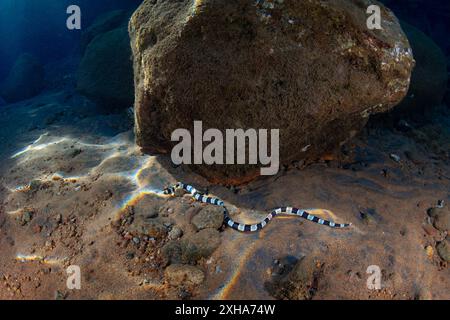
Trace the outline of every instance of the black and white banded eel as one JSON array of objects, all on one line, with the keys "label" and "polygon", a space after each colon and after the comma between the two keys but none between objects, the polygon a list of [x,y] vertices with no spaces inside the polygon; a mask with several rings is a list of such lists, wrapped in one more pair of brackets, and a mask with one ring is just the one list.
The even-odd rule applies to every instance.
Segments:
[{"label": "black and white banded eel", "polygon": [[165,189],[163,194],[170,195],[174,195],[177,189],[182,189],[191,194],[194,199],[200,202],[220,206],[224,208],[224,220],[225,224],[235,230],[242,232],[255,232],[261,230],[275,217],[282,214],[298,216],[310,221],[333,228],[345,228],[351,226],[351,224],[338,224],[331,221],[325,220],[315,216],[301,209],[290,207],[282,207],[275,209],[262,221],[256,224],[241,224],[236,222],[231,219],[223,201],[217,198],[204,196],[191,185],[180,183],[174,185]]}]

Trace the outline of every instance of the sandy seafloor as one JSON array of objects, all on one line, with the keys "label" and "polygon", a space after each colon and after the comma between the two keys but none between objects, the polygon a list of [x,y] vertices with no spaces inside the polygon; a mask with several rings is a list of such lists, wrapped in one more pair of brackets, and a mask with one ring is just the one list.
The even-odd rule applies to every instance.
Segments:
[{"label": "sandy seafloor", "polygon": [[[200,261],[197,266],[206,273],[205,281],[190,293],[191,299],[273,299],[266,287],[272,276],[274,261],[289,257],[295,260],[303,256],[312,257],[321,268],[312,299],[450,299],[450,272],[448,266],[438,255],[435,246],[447,236],[433,227],[426,211],[442,200],[450,204],[450,117],[444,113],[435,116],[435,123],[406,132],[383,128],[368,129],[347,144],[345,154],[300,169],[292,168],[273,177],[259,179],[237,190],[211,185],[200,177],[181,168],[171,168],[166,157],[143,155],[133,143],[132,121],[125,115],[99,116],[83,98],[67,92],[53,92],[17,104],[0,107],[0,299],[172,299],[181,297],[165,282],[163,266],[157,263],[160,246],[146,251],[123,239],[112,227],[112,223],[128,207],[151,202],[164,187],[179,180],[204,188],[236,208],[234,218],[243,222],[253,222],[264,217],[271,208],[290,205],[302,208],[323,208],[332,212],[318,210],[313,212],[340,222],[351,222],[354,226],[345,230],[335,230],[293,217],[276,219],[260,233],[242,234],[227,228],[221,231],[221,244],[211,257]],[[184,209],[189,198],[161,198],[170,213],[166,218],[175,221],[186,220]],[[66,266],[80,265],[82,272],[82,290],[66,289]],[[368,291],[366,269],[371,265],[378,265],[382,271],[382,290]],[[399,162],[392,159],[391,154],[400,156]]]}]

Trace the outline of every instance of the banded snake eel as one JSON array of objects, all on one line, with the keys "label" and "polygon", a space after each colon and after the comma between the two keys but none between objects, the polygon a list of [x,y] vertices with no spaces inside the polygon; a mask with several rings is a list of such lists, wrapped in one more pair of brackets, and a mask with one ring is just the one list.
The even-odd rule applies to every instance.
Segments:
[{"label": "banded snake eel", "polygon": [[232,220],[223,201],[217,198],[205,196],[193,187],[193,186],[179,182],[179,183],[165,189],[163,194],[170,195],[175,195],[176,189],[182,189],[188,193],[197,201],[204,203],[220,206],[224,208],[224,223],[233,229],[242,232],[255,232],[261,230],[268,225],[269,222],[279,215],[291,215],[300,217],[318,224],[340,229],[349,227],[352,224],[338,224],[331,221],[325,220],[311,214],[304,210],[292,207],[281,207],[273,210],[265,219],[258,223],[254,224],[244,224],[238,223]]}]

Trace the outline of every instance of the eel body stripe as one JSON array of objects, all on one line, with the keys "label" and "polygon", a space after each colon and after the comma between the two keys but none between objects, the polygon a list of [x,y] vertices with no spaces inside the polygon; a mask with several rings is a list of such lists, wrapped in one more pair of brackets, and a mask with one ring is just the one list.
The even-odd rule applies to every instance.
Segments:
[{"label": "eel body stripe", "polygon": [[224,208],[224,223],[232,229],[242,232],[255,232],[263,229],[272,220],[277,216],[283,214],[300,216],[300,217],[318,224],[328,226],[332,228],[346,228],[352,225],[350,224],[337,224],[331,221],[325,220],[315,216],[303,210],[293,207],[282,207],[274,209],[266,218],[259,223],[255,224],[241,224],[232,220],[224,203],[220,198],[208,197],[200,193],[191,185],[181,183],[177,183],[176,185],[169,187],[164,190],[164,194],[170,195],[174,195],[177,189],[182,189],[190,194],[197,201],[222,207]]}]

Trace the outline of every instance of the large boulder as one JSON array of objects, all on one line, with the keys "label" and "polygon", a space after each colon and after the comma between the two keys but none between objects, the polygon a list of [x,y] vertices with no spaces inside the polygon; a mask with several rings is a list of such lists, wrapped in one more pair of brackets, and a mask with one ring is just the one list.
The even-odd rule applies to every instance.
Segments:
[{"label": "large boulder", "polygon": [[127,26],[130,14],[123,10],[114,10],[105,13],[99,16],[87,29],[82,32],[80,43],[80,49],[83,54],[87,47],[93,39],[97,36],[118,28],[122,26]]},{"label": "large boulder", "polygon": [[13,66],[6,79],[0,87],[0,96],[2,96],[5,101],[12,103],[31,98],[39,94],[44,87],[44,69],[41,63],[33,56],[29,54],[22,54],[17,60]]},{"label": "large boulder", "polygon": [[419,119],[428,111],[433,110],[433,107],[439,106],[443,101],[447,87],[447,61],[446,57],[438,45],[421,31],[414,27],[402,21],[403,29],[407,35],[411,44],[416,62],[416,66],[412,74],[410,88],[407,96],[398,107],[395,108],[395,113],[401,116],[406,114],[411,117]]},{"label": "large boulder", "polygon": [[[294,161],[315,159],[333,149],[356,133],[365,125],[370,114],[387,111],[400,102],[407,92],[414,61],[409,43],[393,13],[382,5],[382,30],[368,30],[366,8],[374,1],[348,0],[334,0],[325,2],[320,0],[301,1],[295,0],[273,1],[236,0],[230,1],[157,1],[145,0],[131,18],[129,28],[134,59],[136,130],[137,144],[145,151],[169,152],[173,146],[171,135],[175,129],[186,128],[193,131],[193,120],[203,120],[203,129],[280,129],[280,159],[282,164],[289,164]],[[225,183],[240,183],[259,172],[255,166],[205,166],[193,167],[209,179]]]},{"label": "large boulder", "polygon": [[133,69],[131,58],[131,52],[128,33],[126,28],[118,28],[111,31],[99,35],[93,39],[87,48],[84,56],[80,64],[78,72],[77,87],[78,91],[91,99],[99,105],[103,110],[108,112],[128,108],[133,105],[134,94]]}]

